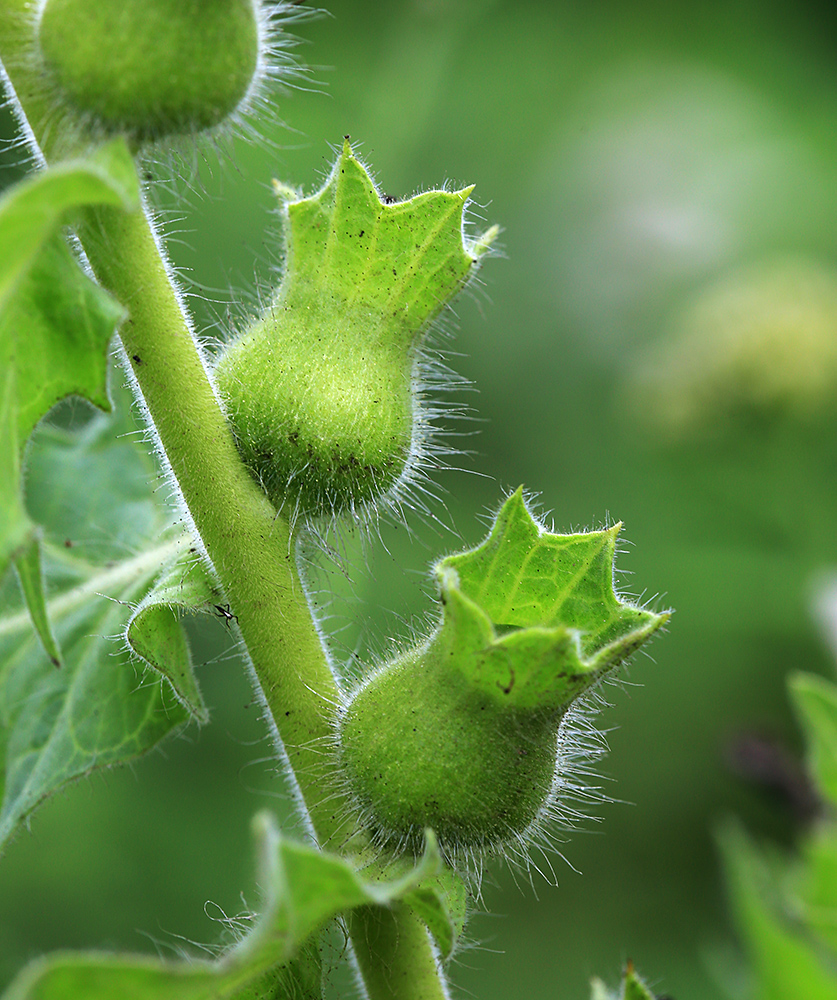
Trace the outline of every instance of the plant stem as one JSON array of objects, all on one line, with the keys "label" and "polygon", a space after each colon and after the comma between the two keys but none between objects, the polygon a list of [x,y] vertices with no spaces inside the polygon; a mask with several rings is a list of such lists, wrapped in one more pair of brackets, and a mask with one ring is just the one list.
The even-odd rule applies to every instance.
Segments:
[{"label": "plant stem", "polygon": [[[322,766],[324,745],[330,740],[338,691],[314,624],[297,570],[288,524],[276,512],[240,460],[235,443],[213,389],[180,298],[172,282],[147,213],[104,209],[85,212],[78,234],[98,281],[130,311],[119,333],[149,415],[183,501],[234,611],[277,733],[290,760],[319,842],[332,842],[339,831],[333,788]],[[67,139],[48,129],[43,96],[32,71],[33,60],[22,57],[27,44],[25,0],[2,0],[0,7],[0,54],[44,158],[84,154]]]},{"label": "plant stem", "polygon": [[[130,316],[119,333],[152,424],[184,504],[236,616],[255,673],[279,739],[289,760],[318,842],[336,849],[354,832],[354,820],[327,759],[339,694],[298,574],[290,528],[242,464],[182,304],[174,286],[147,213],[102,209],[87,211],[79,230],[80,239],[98,281],[128,308]],[[397,906],[379,916],[370,907],[349,918],[355,948],[370,1000],[444,1000],[445,991],[425,926],[408,908]],[[29,0],[0,0],[0,58],[22,109],[21,124],[31,135],[33,150],[49,161],[85,152],[81,139],[55,125],[30,52],[31,16]]]},{"label": "plant stem", "polygon": [[256,675],[321,843],[333,841],[338,834],[335,789],[323,769],[323,751],[331,738],[338,691],[310,613],[296,567],[294,549],[286,519],[279,517],[242,463],[191,332],[169,278],[146,215],[101,208],[87,212],[78,233],[97,278],[131,313],[119,333],[178,489],[237,618]]},{"label": "plant stem", "polygon": [[347,922],[357,962],[371,1000],[404,1000],[407,996],[413,1000],[449,1000],[443,977],[433,954],[426,928],[420,919],[403,904],[399,903],[388,909],[377,907],[363,907],[348,914]]}]

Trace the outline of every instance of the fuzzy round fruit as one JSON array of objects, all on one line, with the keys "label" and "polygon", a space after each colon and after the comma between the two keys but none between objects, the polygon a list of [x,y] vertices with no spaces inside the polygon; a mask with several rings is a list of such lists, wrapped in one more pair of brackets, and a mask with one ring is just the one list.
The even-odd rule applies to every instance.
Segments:
[{"label": "fuzzy round fruit", "polygon": [[550,816],[560,815],[558,788],[571,796],[578,788],[573,779],[574,762],[586,748],[573,729],[574,706],[669,619],[668,613],[657,614],[619,600],[613,589],[613,555],[619,527],[568,535],[549,532],[530,514],[520,489],[504,501],[485,540],[475,548],[447,556],[434,566],[441,608],[439,624],[421,645],[389,660],[351,695],[342,711],[336,736],[341,773],[364,825],[378,842],[399,849],[420,847],[423,829],[432,827],[447,854],[467,858],[536,836]]},{"label": "fuzzy round fruit", "polygon": [[442,679],[436,669],[426,667],[420,653],[411,653],[390,663],[356,694],[343,716],[340,732],[341,763],[350,789],[375,837],[384,842],[420,844],[423,828],[432,827],[446,849],[486,849],[525,833],[551,796],[557,756],[557,736],[561,712],[534,713],[500,707],[497,701],[449,675]]},{"label": "fuzzy round fruit", "polygon": [[39,42],[47,79],[51,78],[63,107],[109,132],[128,134],[140,141],[181,133],[194,133],[217,125],[233,113],[246,96],[256,73],[259,59],[259,20],[252,0],[47,0],[39,24]]},{"label": "fuzzy round fruit", "polygon": [[359,516],[374,508],[398,508],[432,451],[432,416],[421,408],[427,366],[423,364],[423,342],[430,325],[448,300],[466,284],[497,231],[493,228],[475,241],[463,241],[463,215],[470,190],[426,192],[399,203],[382,197],[347,138],[324,186],[306,198],[275,181],[284,219],[285,257],[282,278],[266,311],[226,345],[216,360],[215,381],[243,460],[277,507],[289,516]]},{"label": "fuzzy round fruit", "polygon": [[215,379],[244,461],[258,479],[276,507],[309,516],[358,509],[386,494],[406,469],[413,431],[413,402],[410,377],[411,359],[399,346],[376,334],[374,316],[361,323],[337,303],[319,303],[315,314],[303,309],[274,308],[222,353],[215,370]]}]

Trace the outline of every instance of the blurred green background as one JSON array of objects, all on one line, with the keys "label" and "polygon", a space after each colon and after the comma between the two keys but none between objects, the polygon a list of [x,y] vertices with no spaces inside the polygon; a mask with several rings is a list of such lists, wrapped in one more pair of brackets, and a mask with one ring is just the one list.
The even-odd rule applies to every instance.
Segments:
[{"label": "blurred green background", "polygon": [[[329,169],[333,146],[349,133],[389,194],[401,196],[445,182],[475,185],[474,223],[500,222],[504,257],[486,261],[479,285],[457,303],[449,363],[480,390],[460,397],[478,413],[461,471],[438,474],[445,501],[432,509],[453,531],[431,524],[382,529],[383,542],[344,541],[355,567],[317,578],[338,662],[375,654],[423,623],[431,605],[425,570],[431,558],[478,539],[504,490],[525,483],[563,531],[624,520],[621,588],[677,610],[669,633],[633,663],[598,723],[610,731],[603,790],[619,801],[596,810],[603,820],[570,837],[562,858],[551,858],[560,886],[492,865],[469,941],[452,970],[463,996],[585,999],[594,973],[613,982],[627,957],[662,991],[682,1000],[725,997],[718,978],[736,962],[712,830],[731,813],[763,837],[791,845],[805,819],[804,787],[776,773],[800,749],[783,682],[791,669],[832,672],[832,656],[811,608],[837,554],[832,520],[837,504],[837,59],[837,12],[826,5],[714,0],[705,4],[432,0],[386,5],[334,0],[327,16],[295,24],[300,57],[313,68],[306,88],[277,99],[285,127],[268,126],[267,142],[234,145],[219,161],[211,147],[183,154],[184,185],[166,158],[150,167],[199,325],[213,338],[269,283],[279,248],[270,177],[314,189]],[[213,721],[126,769],[86,779],[42,808],[0,864],[0,983],[32,956],[54,947],[127,948],[173,954],[190,942],[216,941],[224,921],[257,901],[247,823],[260,807],[290,812],[231,637],[220,623],[201,624],[193,645]],[[335,996],[349,990],[335,975]]]}]

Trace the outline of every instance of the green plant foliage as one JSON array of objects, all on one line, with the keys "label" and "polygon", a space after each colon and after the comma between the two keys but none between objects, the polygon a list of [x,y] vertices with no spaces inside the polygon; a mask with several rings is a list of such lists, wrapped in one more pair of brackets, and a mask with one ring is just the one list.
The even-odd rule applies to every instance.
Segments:
[{"label": "green plant foliage", "polygon": [[[43,526],[49,614],[63,653],[59,669],[43,651],[10,577],[2,591],[3,613],[0,624],[0,845],[43,799],[82,774],[135,757],[184,724],[190,717],[167,684],[145,671],[118,642],[133,608],[146,594],[160,572],[161,565],[175,556],[179,544],[169,529],[169,514],[154,501],[147,484],[159,474],[148,452],[123,436],[135,430],[125,398],[115,417],[96,415],[78,432],[44,425],[35,437],[29,451],[28,484],[32,516]],[[154,638],[143,638],[144,621],[134,623],[138,644],[152,645]],[[85,489],[89,482],[101,483],[100,490]]]},{"label": "green plant foliage", "polygon": [[559,730],[570,705],[630,655],[669,619],[668,613],[657,614],[619,599],[613,590],[613,554],[618,528],[573,535],[553,534],[533,519],[519,490],[505,501],[486,540],[476,549],[442,559],[435,568],[443,611],[442,622],[426,643],[390,661],[355,693],[341,723],[341,753],[349,784],[377,836],[387,841],[415,840],[424,826],[432,826],[448,848],[490,847],[524,832],[537,818],[550,798],[557,766],[561,772]]},{"label": "green plant foliage", "polygon": [[194,673],[188,641],[181,623],[181,613],[186,612],[216,613],[223,617],[231,614],[220,602],[222,598],[220,589],[212,580],[194,545],[187,548],[184,540],[181,552],[131,614],[126,630],[126,640],[132,651],[168,680],[178,698],[194,718],[202,723],[209,719]]},{"label": "green plant foliage", "polygon": [[[123,142],[115,140],[100,148],[83,161],[67,161],[33,174],[6,192],[0,202],[0,308],[5,308],[18,285],[35,265],[39,254],[58,230],[80,206],[101,204],[116,206],[130,212],[140,206],[135,168]],[[97,288],[98,299],[86,301],[87,305],[105,300],[106,296]],[[53,307],[44,306],[44,311],[57,312],[61,302],[59,298]]]},{"label": "green plant foliage", "polygon": [[[403,900],[423,921],[433,937],[442,959],[449,959],[453,953],[465,925],[471,902],[471,896],[463,879],[449,867],[440,865],[438,871],[426,875],[417,886],[404,895]],[[367,880],[390,881],[407,877],[411,871],[414,863],[412,857],[405,855],[395,858],[385,855],[368,863],[360,863],[360,874]],[[433,834],[433,844],[437,843]]]},{"label": "green plant foliage", "polygon": [[591,1000],[655,1000],[655,996],[634,970],[633,964],[629,962],[622,979],[621,985],[618,990],[610,991],[600,979],[596,978],[591,983]]},{"label": "green plant foliage", "polygon": [[810,770],[820,790],[832,806],[837,807],[837,689],[833,683],[815,675],[801,673],[791,676],[790,689],[796,709],[804,726],[808,743],[808,761]]},{"label": "green plant foliage", "polygon": [[820,951],[811,936],[802,914],[796,913],[780,873],[772,870],[746,835],[739,828],[731,827],[722,834],[721,841],[734,917],[744,941],[756,986],[754,996],[759,1000],[778,1000],[793,996],[804,997],[808,1000],[833,1000],[837,983],[826,954]]},{"label": "green plant foliage", "polygon": [[61,654],[48,617],[42,572],[42,557],[40,539],[36,536],[21,555],[16,559],[15,564],[22,592],[33,624],[45,651],[53,666],[61,667]]},{"label": "green plant foliage", "polygon": [[108,346],[116,325],[126,315],[120,305],[84,274],[69,249],[60,228],[84,206],[106,204],[134,210],[139,204],[135,172],[123,143],[116,142],[100,149],[89,160],[61,164],[16,184],[0,201],[0,369],[5,376],[0,403],[0,464],[5,516],[0,535],[0,581],[11,559],[16,560],[27,601],[44,647],[55,661],[60,658],[45,612],[37,538],[19,498],[22,452],[34,427],[55,403],[69,395],[79,395],[107,410],[110,406],[107,393]]},{"label": "green plant foliage", "polygon": [[[46,1],[0,3],[0,50],[13,101],[40,164],[117,131],[125,139],[93,152],[90,162],[52,165],[0,203],[0,431],[10,522],[3,530],[0,569],[14,559],[20,579],[0,581],[0,845],[11,837],[41,801],[76,778],[138,756],[191,721],[208,719],[181,619],[191,611],[214,615],[226,625],[248,663],[266,728],[312,844],[287,841],[265,813],[256,818],[263,907],[246,935],[213,958],[169,961],[125,954],[61,953],[34,961],[12,982],[6,1000],[133,997],[137,1000],[324,1000],[320,942],[334,924],[347,934],[361,991],[372,1000],[444,1000],[446,963],[457,950],[485,853],[509,846],[521,853],[563,807],[558,794],[573,792],[585,697],[668,621],[668,617],[621,599],[614,589],[613,562],[618,528],[565,536],[549,531],[532,516],[520,490],[505,500],[484,543],[435,564],[441,618],[427,641],[387,662],[350,696],[343,689],[302,579],[313,517],[341,518],[403,505],[435,462],[434,410],[421,405],[444,368],[427,354],[426,335],[450,300],[471,280],[498,229],[471,238],[465,217],[471,189],[431,191],[399,202],[381,194],[347,139],[324,186],[308,199],[276,184],[286,225],[286,269],[270,305],[208,365],[145,201],[127,151],[175,133],[195,133],[241,115],[268,68],[270,6],[252,0]],[[111,333],[117,324],[131,385],[148,425],[142,448],[124,436],[137,433],[126,405],[112,419],[84,412],[81,427],[36,426],[56,401],[75,394],[107,409],[106,359]],[[179,504],[177,525],[151,494],[154,481],[165,483]],[[629,967],[620,1000],[652,1000]],[[72,250],[59,230],[81,216]],[[77,264],[82,250],[100,289]],[[26,505],[18,488],[25,467]]]},{"label": "green plant foliage", "polygon": [[260,882],[265,896],[262,912],[251,932],[215,962],[197,960],[169,962],[141,957],[92,954],[55,955],[35,962],[22,972],[4,995],[4,1000],[66,1000],[82,996],[89,1000],[111,1000],[116,997],[130,997],[136,1000],[252,1000],[269,996],[277,1000],[303,1000],[321,996],[316,948],[311,944],[314,935],[338,914],[361,906],[385,907],[418,891],[422,883],[439,869],[440,859],[431,833],[421,860],[398,878],[385,881],[363,879],[346,859],[283,838],[269,813],[260,813],[254,821],[261,872]]},{"label": "green plant foliage", "polygon": [[283,280],[267,312],[225,350],[214,371],[243,457],[277,507],[310,514],[333,513],[361,506],[385,495],[410,476],[409,464],[421,460],[427,431],[415,411],[416,383],[414,368],[423,333],[451,297],[465,285],[496,233],[496,227],[476,239],[463,239],[463,213],[471,190],[426,192],[403,202],[385,202],[347,140],[326,184],[312,197],[300,199],[282,186],[277,187],[287,215],[287,259]]},{"label": "green plant foliage", "polygon": [[837,743],[837,685],[813,675],[797,674],[790,679],[790,691],[806,735],[811,773],[829,805],[801,845],[799,857],[789,859],[758,849],[738,825],[730,825],[720,834],[733,910],[752,968],[755,1000],[780,1000],[794,995],[811,1000],[826,1000],[837,995],[837,939],[834,916],[837,911],[837,824],[833,815],[835,783],[835,747]]},{"label": "green plant foliage", "polygon": [[17,436],[17,399],[14,380],[14,371],[9,367],[0,386],[0,443],[0,475],[0,502],[4,514],[0,522],[0,581],[4,576],[13,557],[22,553],[34,538],[34,527],[25,510],[20,489],[21,471],[21,456]]}]

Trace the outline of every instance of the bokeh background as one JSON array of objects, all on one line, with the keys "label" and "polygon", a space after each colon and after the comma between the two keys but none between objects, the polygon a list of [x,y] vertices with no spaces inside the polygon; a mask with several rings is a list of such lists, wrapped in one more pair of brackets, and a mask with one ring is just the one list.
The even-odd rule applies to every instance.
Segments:
[{"label": "bokeh background", "polygon": [[[171,253],[191,290],[198,322],[212,338],[270,281],[278,244],[270,181],[273,176],[312,191],[330,168],[333,146],[349,133],[386,192],[400,197],[441,183],[476,184],[473,223],[500,222],[503,256],[485,261],[480,284],[455,305],[449,363],[480,390],[461,397],[480,420],[458,425],[475,436],[455,441],[474,452],[437,477],[444,501],[431,508],[441,522],[382,528],[382,540],[342,542],[352,567],[318,577],[339,662],[375,655],[425,621],[431,604],[425,569],[432,558],[483,536],[486,512],[520,482],[537,494],[559,531],[625,521],[622,590],[677,610],[669,632],[633,663],[599,720],[612,749],[600,766],[611,802],[569,840],[553,864],[559,886],[492,865],[469,941],[452,970],[463,997],[586,999],[591,974],[613,981],[629,957],[659,990],[682,1000],[718,1000],[741,974],[712,832],[733,814],[760,837],[791,849],[813,809],[798,762],[801,747],[785,698],[785,676],[796,668],[832,673],[825,595],[837,554],[833,521],[837,503],[837,12],[826,4],[712,0],[703,4],[485,0],[416,0],[390,5],[334,0],[327,15],[295,24],[299,57],[313,67],[303,88],[277,98],[284,127],[267,124],[267,141],[183,154],[188,184],[173,182],[171,161],[150,165],[172,234]],[[257,900],[248,821],[264,805],[286,817],[290,809],[229,634],[218,621],[193,628],[194,653],[213,720],[128,768],[84,780],[46,805],[0,863],[0,983],[36,953],[56,947],[124,948],[171,954],[191,942],[216,941],[230,919]],[[344,997],[349,989],[335,973],[331,992]]]}]

